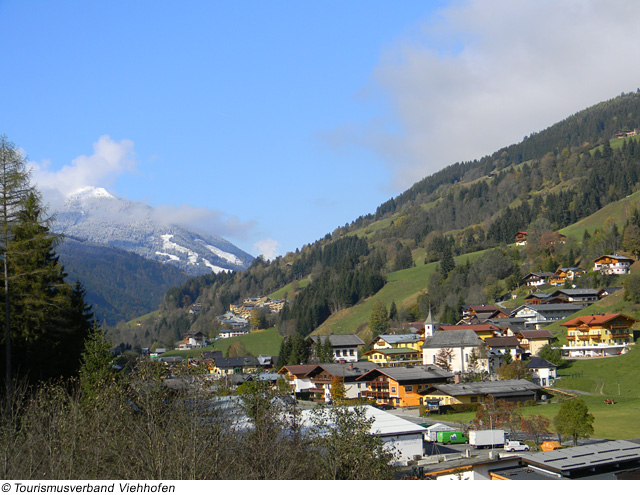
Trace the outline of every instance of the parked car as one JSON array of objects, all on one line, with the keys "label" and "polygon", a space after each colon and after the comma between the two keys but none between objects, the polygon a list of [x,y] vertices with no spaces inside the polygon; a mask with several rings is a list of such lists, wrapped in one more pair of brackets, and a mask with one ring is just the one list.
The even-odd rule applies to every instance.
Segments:
[{"label": "parked car", "polygon": [[529,446],[519,441],[509,441],[504,444],[504,449],[506,452],[523,451],[528,451],[530,450]]},{"label": "parked car", "polygon": [[388,404],[374,404],[373,407],[375,407],[381,410],[393,410],[394,408],[392,405]]}]

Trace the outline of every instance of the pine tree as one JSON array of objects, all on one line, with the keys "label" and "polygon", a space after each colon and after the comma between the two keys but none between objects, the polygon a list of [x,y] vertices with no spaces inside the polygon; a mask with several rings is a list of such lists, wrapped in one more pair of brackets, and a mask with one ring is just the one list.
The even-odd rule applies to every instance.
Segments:
[{"label": "pine tree", "polygon": [[50,231],[50,223],[38,192],[29,185],[29,175],[25,170],[25,160],[5,137],[0,137],[0,220],[2,227],[0,237],[0,252],[3,258],[3,269],[2,277],[5,290],[4,306],[5,316],[4,360],[7,400],[11,399],[14,370],[20,370],[22,376],[32,382],[45,379],[71,376],[78,372],[84,341],[93,325],[93,315],[84,301],[84,291],[79,283],[74,288],[65,282],[65,272],[55,253],[55,248],[61,239]]}]

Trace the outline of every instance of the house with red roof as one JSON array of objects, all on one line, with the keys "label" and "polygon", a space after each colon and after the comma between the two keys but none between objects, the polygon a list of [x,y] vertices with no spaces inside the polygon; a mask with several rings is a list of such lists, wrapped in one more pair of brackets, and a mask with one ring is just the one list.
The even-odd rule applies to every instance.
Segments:
[{"label": "house with red roof", "polygon": [[633,333],[632,326],[639,320],[620,313],[601,314],[578,316],[562,324],[567,330],[567,337],[568,345],[562,347],[563,353],[573,357],[586,357],[614,355],[626,352],[629,345],[633,344]]}]

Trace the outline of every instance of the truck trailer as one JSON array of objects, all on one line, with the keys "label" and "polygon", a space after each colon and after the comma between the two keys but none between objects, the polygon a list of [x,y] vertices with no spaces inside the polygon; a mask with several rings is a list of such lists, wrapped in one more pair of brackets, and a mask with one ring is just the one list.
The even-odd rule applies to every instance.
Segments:
[{"label": "truck trailer", "polygon": [[474,447],[479,448],[485,448],[489,447],[493,448],[498,447],[503,447],[505,443],[505,434],[504,430],[471,430],[468,432],[469,438],[469,444]]}]

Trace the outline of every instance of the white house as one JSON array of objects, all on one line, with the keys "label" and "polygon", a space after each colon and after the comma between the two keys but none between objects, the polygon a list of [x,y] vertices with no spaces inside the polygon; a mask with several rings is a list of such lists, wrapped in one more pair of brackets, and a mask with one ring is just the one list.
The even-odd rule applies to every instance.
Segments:
[{"label": "white house", "polygon": [[527,368],[532,371],[533,377],[533,382],[544,387],[553,385],[557,377],[557,366],[550,362],[538,357],[533,357],[526,365]]},{"label": "white house", "polygon": [[626,256],[614,255],[603,255],[593,261],[594,265],[593,271],[599,271],[604,274],[612,274],[619,275],[628,273],[631,265],[634,263],[634,260]]},{"label": "white house", "polygon": [[358,362],[359,358],[358,348],[365,344],[356,334],[338,335],[330,334],[332,335],[314,335],[310,336],[314,346],[328,338],[331,344],[335,362]]},{"label": "white house", "polygon": [[570,316],[584,307],[580,305],[570,304],[533,304],[529,305],[523,305],[513,313],[513,317],[525,319],[525,325],[529,327],[534,327],[538,329],[553,322]]}]

